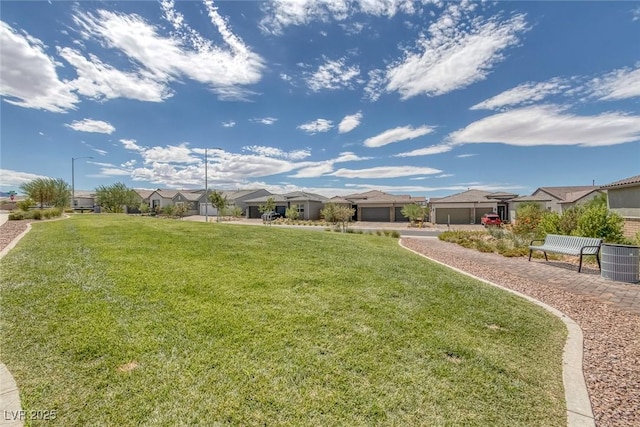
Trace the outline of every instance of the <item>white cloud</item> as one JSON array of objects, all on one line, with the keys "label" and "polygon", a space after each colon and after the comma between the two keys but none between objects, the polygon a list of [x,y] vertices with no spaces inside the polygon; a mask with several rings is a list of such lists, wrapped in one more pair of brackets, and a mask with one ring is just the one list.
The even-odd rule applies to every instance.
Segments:
[{"label": "white cloud", "polygon": [[121,139],[120,141],[125,149],[135,151],[142,151],[145,149],[137,145],[136,140],[132,139]]},{"label": "white cloud", "polygon": [[349,89],[353,87],[352,82],[360,73],[358,65],[350,66],[346,66],[346,58],[343,57],[337,60],[327,60],[325,57],[325,63],[319,66],[318,70],[313,73],[307,73],[306,81],[308,86],[312,91],[317,92],[324,89],[329,90],[335,90],[345,88]]},{"label": "white cloud", "polygon": [[455,156],[458,158],[467,158],[476,156],[479,155],[474,153],[471,153],[467,154],[462,154]]},{"label": "white cloud", "polygon": [[201,162],[201,159],[192,155],[192,150],[188,148],[186,143],[183,143],[177,146],[169,145],[165,147],[157,146],[145,149],[141,153],[145,164],[152,163],[170,162],[173,163],[196,163]]},{"label": "white cloud", "polygon": [[234,121],[229,121],[227,122],[222,122],[223,127],[230,128],[235,126],[236,122]]},{"label": "white cloud", "polygon": [[594,96],[602,100],[618,100],[636,97],[640,97],[640,67],[636,66],[636,69],[625,68],[617,70],[607,74],[600,78],[596,78],[591,81],[589,85]]},{"label": "white cloud", "polygon": [[263,8],[265,15],[259,24],[263,32],[274,34],[281,34],[286,27],[305,25],[315,21],[327,22],[330,20],[343,21],[357,13],[390,18],[400,12],[408,14],[415,14],[414,0],[276,0],[263,3]]},{"label": "white cloud", "polygon": [[424,36],[418,39],[416,51],[406,50],[402,60],[388,67],[386,75],[387,83],[386,90],[390,92],[397,91],[404,100],[422,94],[429,96],[442,95],[485,79],[495,65],[504,59],[504,52],[508,47],[516,45],[519,41],[519,35],[528,29],[523,15],[516,15],[504,21],[496,17],[483,21],[479,18],[470,20],[468,24],[463,21],[465,13],[474,9],[476,3],[451,3],[438,20],[429,27],[429,36]]},{"label": "white cloud", "polygon": [[310,156],[311,154],[310,150],[306,149],[302,149],[286,152],[278,148],[273,147],[261,146],[254,145],[252,146],[247,146],[243,147],[243,150],[249,151],[262,156],[280,158],[291,160],[301,160]]},{"label": "white cloud", "polygon": [[414,128],[410,126],[406,126],[402,127],[399,127],[385,131],[378,135],[368,138],[364,141],[364,145],[368,147],[381,147],[393,143],[426,135],[433,132],[434,128],[429,126],[421,126],[417,128]]},{"label": "white cloud", "polygon": [[[103,10],[95,12],[79,12],[73,17],[84,39],[96,38],[106,47],[119,50],[135,63],[141,66],[140,74],[155,81],[164,83],[185,77],[207,85],[223,99],[241,99],[248,94],[244,86],[257,83],[261,79],[265,61],[258,55],[254,53],[230,30],[226,20],[221,17],[211,1],[205,0],[204,5],[211,23],[222,37],[224,44],[219,46],[199,36],[182,21],[182,32],[178,31],[174,37],[165,37],[159,34],[160,28],[150,24],[138,15],[129,15]],[[162,4],[165,12],[173,6],[169,1]],[[170,19],[180,20],[169,13]]]},{"label": "white cloud", "polygon": [[411,152],[405,152],[394,155],[394,157],[406,157],[423,156],[430,155],[439,154],[451,151],[454,147],[450,144],[441,144],[439,145],[434,145],[427,147],[410,151]]},{"label": "white cloud", "polygon": [[69,48],[58,48],[58,54],[74,67],[78,77],[67,84],[82,95],[97,100],[105,100],[119,98],[124,98],[150,102],[160,102],[172,96],[171,90],[162,82],[155,80],[149,76],[145,76],[140,72],[124,72],[104,63],[94,55],[90,55],[90,59],[85,58],[79,51]]},{"label": "white cloud", "polygon": [[16,171],[7,169],[0,169],[0,187],[4,187],[10,190],[19,191],[20,185],[27,183],[35,179],[42,178],[49,178],[42,175]]},{"label": "white cloud", "polygon": [[570,87],[560,79],[552,79],[546,82],[536,83],[530,82],[521,84],[513,88],[503,92],[493,97],[475,105],[470,108],[471,110],[486,109],[495,110],[507,106],[528,105],[543,100],[548,96],[558,94]]},{"label": "white cloud", "polygon": [[259,123],[266,125],[271,125],[275,123],[278,119],[277,118],[269,117],[265,117],[263,118],[257,118],[251,119],[252,122]]},{"label": "white cloud", "polygon": [[361,120],[363,116],[361,112],[351,115],[346,115],[338,125],[338,133],[347,133],[351,131],[360,125]]},{"label": "white cloud", "polygon": [[441,174],[434,177],[436,178],[446,178],[454,176],[454,174],[448,174],[444,173],[446,174]]},{"label": "white cloud", "polygon": [[340,169],[330,174],[331,175],[346,178],[362,178],[367,179],[390,178],[403,177],[417,175],[426,175],[437,174],[443,171],[437,169],[426,167],[400,166],[383,166],[381,167],[376,167],[356,170],[354,169]]},{"label": "white cloud", "polygon": [[294,178],[313,178],[322,176],[333,172],[333,162],[329,161],[321,162],[300,169],[294,174],[287,177]]},{"label": "white cloud", "polygon": [[589,116],[579,116],[567,113],[556,107],[548,106],[536,106],[518,109],[490,116],[475,122],[462,129],[450,134],[448,138],[452,143],[500,143],[518,146],[564,145],[597,146],[605,146],[636,141],[640,140],[640,116],[627,115],[620,113],[605,113]]},{"label": "white cloud", "polygon": [[367,84],[364,89],[364,94],[363,98],[372,102],[376,102],[384,91],[384,87],[386,83],[385,70],[373,70],[368,73],[369,80]]},{"label": "white cloud", "polygon": [[314,134],[318,132],[326,132],[333,128],[333,123],[331,120],[323,119],[318,119],[298,126],[298,129],[302,130],[310,134]]},{"label": "white cloud", "polygon": [[110,134],[114,132],[115,128],[109,123],[104,121],[89,119],[84,119],[80,121],[74,121],[70,124],[65,124],[65,126],[77,131],[96,133]]},{"label": "white cloud", "polygon": [[357,161],[368,160],[372,158],[370,157],[365,157],[359,156],[352,152],[341,152],[337,158],[332,161],[335,163],[339,163],[353,161]]},{"label": "white cloud", "polygon": [[131,172],[127,170],[116,168],[101,168],[99,176],[109,177],[112,176],[128,176],[132,173]]},{"label": "white cloud", "polygon": [[75,109],[80,101],[65,82],[59,80],[56,70],[57,63],[45,53],[45,45],[39,40],[25,33],[20,34],[7,24],[0,21],[0,72],[0,95],[4,96],[6,102],[21,107],[39,109],[60,113]]},{"label": "white cloud", "polygon": [[633,16],[632,21],[639,21],[640,19],[640,7],[633,8],[631,12]]}]

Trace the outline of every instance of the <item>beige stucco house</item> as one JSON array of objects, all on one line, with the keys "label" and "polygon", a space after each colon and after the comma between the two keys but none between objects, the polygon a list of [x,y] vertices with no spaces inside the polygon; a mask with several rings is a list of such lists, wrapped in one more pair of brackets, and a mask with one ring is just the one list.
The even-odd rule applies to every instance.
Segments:
[{"label": "beige stucco house", "polygon": [[640,175],[629,177],[600,187],[607,192],[608,208],[612,211],[617,213],[624,218],[624,235],[629,238],[633,239],[640,231]]}]

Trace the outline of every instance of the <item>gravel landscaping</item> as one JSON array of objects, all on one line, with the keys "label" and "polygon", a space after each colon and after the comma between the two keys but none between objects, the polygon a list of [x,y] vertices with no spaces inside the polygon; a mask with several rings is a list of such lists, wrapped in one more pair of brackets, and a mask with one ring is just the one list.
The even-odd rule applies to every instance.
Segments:
[{"label": "gravel landscaping", "polygon": [[640,426],[640,316],[619,309],[585,296],[573,294],[533,280],[528,280],[503,270],[497,270],[456,255],[465,249],[452,244],[437,241],[421,239],[402,239],[402,245],[433,259],[505,287],[533,297],[563,312],[579,324],[583,331],[584,339],[584,363],[583,368],[597,426]]},{"label": "gravel landscaping", "polygon": [[27,224],[32,221],[28,220],[23,220],[19,221],[8,221],[0,226],[0,251],[7,247],[14,239],[27,229]]}]

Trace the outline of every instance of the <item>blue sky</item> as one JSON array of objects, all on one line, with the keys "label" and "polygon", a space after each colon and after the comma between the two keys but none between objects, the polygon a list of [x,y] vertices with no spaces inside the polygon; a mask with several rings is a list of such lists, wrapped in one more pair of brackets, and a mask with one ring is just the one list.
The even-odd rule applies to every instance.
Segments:
[{"label": "blue sky", "polygon": [[304,190],[331,196],[377,189],[393,193],[438,197],[472,188],[529,194],[540,186],[605,184],[640,173],[640,2],[461,2],[368,0],[293,0],[268,2],[246,1],[0,2],[1,132],[0,191],[18,190],[19,185],[41,175],[71,180],[71,157],[94,157],[75,161],[75,189],[89,189],[121,181],[134,188],[204,188],[204,150],[208,149],[208,182],[211,189],[264,188],[276,193]]}]

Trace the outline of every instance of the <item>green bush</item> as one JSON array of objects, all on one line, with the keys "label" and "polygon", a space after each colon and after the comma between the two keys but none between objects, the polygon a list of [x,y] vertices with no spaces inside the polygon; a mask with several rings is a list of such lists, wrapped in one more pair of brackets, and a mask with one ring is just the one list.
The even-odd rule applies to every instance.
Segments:
[{"label": "green bush", "polygon": [[614,243],[622,243],[626,241],[623,232],[623,225],[624,221],[622,217],[616,213],[609,211],[606,206],[598,205],[595,204],[583,211],[578,220],[578,226],[576,232],[579,236],[602,238],[605,242]]},{"label": "green bush", "polygon": [[401,236],[399,232],[394,230],[393,232],[392,230],[391,237],[394,238],[400,238]]},{"label": "green bush", "polygon": [[40,210],[35,210],[34,212],[33,210],[30,216],[35,220],[41,220],[43,215],[43,212]]},{"label": "green bush", "polygon": [[8,217],[9,220],[21,220],[25,219],[25,213],[21,211],[18,212],[10,213]]},{"label": "green bush", "polygon": [[27,198],[23,200],[16,203],[16,206],[22,211],[29,211],[30,207],[35,205],[35,203],[31,198]]},{"label": "green bush", "polygon": [[513,233],[520,236],[533,237],[539,237],[544,236],[544,232],[539,227],[540,222],[545,212],[538,203],[524,203],[516,210],[516,223],[512,229]]},{"label": "green bush", "polygon": [[559,228],[558,233],[564,235],[576,235],[578,226],[578,220],[585,210],[580,206],[573,206],[567,210],[561,215],[558,227]]},{"label": "green bush", "polygon": [[548,212],[543,213],[538,226],[540,232],[544,234],[566,234],[561,232],[560,224],[562,216],[555,212]]}]

